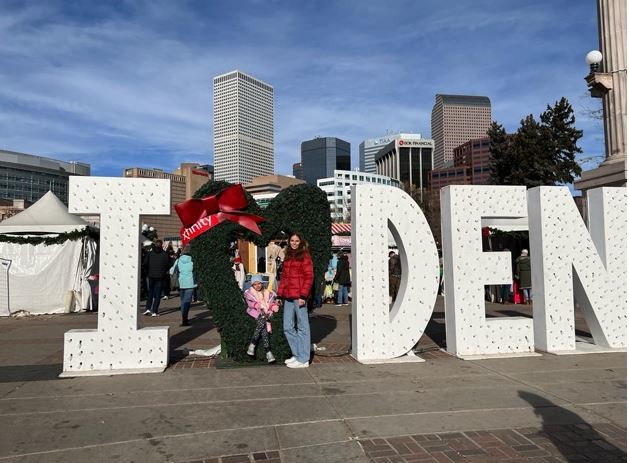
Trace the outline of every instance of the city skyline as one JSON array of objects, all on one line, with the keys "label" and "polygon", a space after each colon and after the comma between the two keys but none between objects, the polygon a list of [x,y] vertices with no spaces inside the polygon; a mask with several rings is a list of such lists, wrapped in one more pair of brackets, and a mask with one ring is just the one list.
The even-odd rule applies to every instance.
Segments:
[{"label": "city skyline", "polygon": [[[224,2],[177,4],[166,2],[138,2],[109,5],[9,2],[0,6],[0,62],[4,71],[0,76],[0,148],[93,165],[92,174],[120,176],[127,166],[175,168],[182,162],[212,163],[212,77],[237,69],[270,83],[275,89],[275,172],[289,175],[300,156],[300,143],[316,136],[341,138],[352,144],[352,165],[357,166],[359,142],[391,131],[416,132],[431,138],[430,114],[436,93],[486,95],[492,100],[492,117],[512,132],[529,112],[536,116],[565,95],[576,109],[577,127],[583,129],[583,158],[603,154],[601,122],[588,119],[580,112],[600,104],[588,96],[583,78],[589,72],[583,58],[589,50],[598,48],[595,0],[580,2],[477,2],[458,6],[456,10],[435,2],[337,2],[315,6],[278,2],[244,2],[238,7]],[[374,32],[384,16],[396,27],[384,34]]]}]

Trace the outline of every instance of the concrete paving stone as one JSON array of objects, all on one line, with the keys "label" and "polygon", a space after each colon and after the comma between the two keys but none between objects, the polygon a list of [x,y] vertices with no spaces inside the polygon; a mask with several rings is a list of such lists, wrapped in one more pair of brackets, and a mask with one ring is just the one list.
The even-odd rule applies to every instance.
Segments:
[{"label": "concrete paving stone", "polygon": [[281,463],[370,463],[370,461],[363,451],[357,441],[347,442],[296,448],[281,450]]},{"label": "concrete paving stone", "polygon": [[330,396],[330,400],[338,411],[345,417],[356,417],[441,411],[443,412],[459,410],[513,408],[530,407],[531,403],[520,395],[527,392],[534,406],[545,405],[551,402],[557,405],[563,404],[555,397],[545,398],[539,390],[534,390],[521,385],[508,386],[489,388],[476,388],[475,390],[457,389],[406,391],[400,391],[389,393],[385,391],[378,394]]},{"label": "concrete paving stone", "polygon": [[323,444],[331,442],[350,441],[352,438],[352,434],[349,428],[340,420],[330,420],[323,422],[277,425],[276,430],[279,440],[280,448],[285,448]]},{"label": "concrete paving stone", "polygon": [[149,407],[157,404],[160,406],[226,402],[230,403],[244,400],[248,402],[251,398],[262,399],[276,399],[292,397],[314,397],[322,395],[319,387],[312,384],[298,384],[293,385],[250,386],[203,389],[192,389],[180,391],[173,390],[165,391],[156,390],[148,395],[146,391],[122,392],[95,395],[61,396],[55,397],[53,401],[48,397],[40,397],[18,398],[14,396],[0,400],[0,416],[10,414],[21,414],[43,412],[54,412],[136,407]]},{"label": "concrete paving stone", "polygon": [[578,382],[553,384],[551,388],[549,385],[537,385],[538,388],[545,391],[552,391],[553,394],[569,402],[576,403],[616,402],[622,402],[626,401],[627,394],[626,385],[621,382],[602,382],[588,382],[584,383]]},{"label": "concrete paving stone", "polygon": [[545,353],[539,357],[530,357],[495,359],[488,359],[480,361],[470,361],[484,366],[493,371],[503,373],[519,373],[531,371],[535,372],[567,370],[608,368],[613,369],[627,367],[626,357],[626,353],[587,354],[581,355],[563,355],[559,356]]},{"label": "concrete paving stone", "polygon": [[14,390],[20,387],[21,383],[12,383],[8,382],[10,383],[0,383],[0,399],[11,394]]},{"label": "concrete paving stone", "polygon": [[212,404],[198,404],[174,406],[163,406],[158,403],[145,407],[121,409],[6,416],[0,417],[0,428],[3,432],[0,436],[0,448],[4,456],[29,452],[108,443],[140,438],[180,435],[200,431],[212,431],[313,421],[338,418],[336,413],[324,398],[312,398],[265,400]]},{"label": "concrete paving stone", "polygon": [[62,370],[62,362],[52,362],[54,363],[42,364],[8,365],[0,366],[0,376],[2,383],[21,383],[36,382],[48,380],[56,380],[61,372]]},{"label": "concrete paving stone", "polygon": [[582,404],[580,407],[611,421],[617,425],[627,429],[627,405],[625,401],[621,403],[601,404]]},{"label": "concrete paving stone", "polygon": [[528,371],[515,373],[510,371],[509,377],[535,385],[554,384],[561,383],[582,382],[580,383],[589,382],[609,381],[618,380],[626,380],[627,376],[627,368],[592,368],[574,369],[554,371]]},{"label": "concrete paving stone", "polygon": [[458,389],[473,389],[487,387],[497,387],[519,385],[518,383],[499,375],[489,374],[485,376],[476,375],[459,377],[449,377],[445,379],[424,378],[386,377],[379,380],[367,381],[351,381],[343,382],[339,381],[323,382],[319,382],[322,392],[327,395],[366,394],[384,391],[390,392],[403,391],[431,390]]},{"label": "concrete paving stone", "polygon": [[420,363],[404,364],[386,364],[364,365],[358,363],[339,365],[331,364],[323,365],[319,368],[310,370],[310,372],[317,382],[374,381],[398,377],[403,378],[429,378],[434,379],[452,377],[460,377],[491,374],[488,370],[479,365],[451,357],[445,357],[437,360],[432,360]]},{"label": "concrete paving stone", "polygon": [[504,410],[496,409],[422,413],[405,415],[399,414],[388,416],[375,416],[356,418],[345,418],[346,422],[354,434],[360,438],[376,438],[381,436],[414,435],[458,431],[479,431],[499,428],[532,427],[540,428],[542,423],[551,424],[573,424],[587,422],[601,422],[601,417],[578,407],[566,406],[564,407],[546,407],[543,411],[543,417],[530,407]]},{"label": "concrete paving stone", "polygon": [[138,463],[155,462],[202,461],[209,460],[212,456],[229,455],[246,452],[250,453],[278,449],[278,443],[273,427],[263,427],[248,432],[242,430],[220,431],[210,432],[184,436],[145,438],[121,442],[62,449],[55,449],[37,454],[33,453],[26,455],[7,458],[0,458],[0,462],[41,463],[94,462]]},{"label": "concrete paving stone", "polygon": [[296,370],[278,366],[231,369],[194,369],[185,371],[169,369],[162,373],[146,375],[141,374],[133,375],[119,375],[92,377],[59,378],[48,381],[40,381],[32,384],[26,383],[10,397],[47,397],[83,394],[107,394],[121,392],[142,392],[160,390],[166,390],[179,391],[193,389],[206,389],[218,387],[227,388],[254,385],[258,386],[267,385],[312,383],[312,378],[306,370]]},{"label": "concrete paving stone", "polygon": [[35,349],[28,346],[13,346],[13,348],[3,351],[0,348],[0,372],[3,366],[25,365],[36,364],[40,364],[48,357],[52,354],[62,355],[63,344],[62,346],[58,341],[47,344],[38,344]]}]

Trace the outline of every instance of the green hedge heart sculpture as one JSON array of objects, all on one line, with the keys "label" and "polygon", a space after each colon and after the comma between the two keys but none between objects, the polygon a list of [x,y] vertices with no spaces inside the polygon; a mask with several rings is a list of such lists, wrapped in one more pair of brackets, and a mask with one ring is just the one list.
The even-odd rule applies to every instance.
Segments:
[{"label": "green hedge heart sculpture", "polygon": [[[248,206],[242,211],[264,217],[266,221],[259,224],[263,235],[258,235],[232,222],[224,221],[191,241],[191,252],[200,292],[221,335],[222,355],[238,361],[249,361],[246,351],[255,327],[255,320],[246,313],[246,303],[234,277],[230,260],[229,243],[237,238],[242,238],[264,247],[272,240],[284,233],[287,238],[292,232],[299,232],[309,244],[313,262],[315,278],[313,292],[321,286],[331,252],[331,223],[329,206],[326,194],[315,185],[299,184],[282,190],[264,210],[259,207],[251,195],[247,193]],[[279,363],[292,355],[283,333],[282,310],[271,318],[272,329],[271,348]],[[216,194],[232,184],[222,181],[209,181],[194,194],[194,198],[201,198]],[[257,349],[258,360],[264,359],[264,349]]]}]

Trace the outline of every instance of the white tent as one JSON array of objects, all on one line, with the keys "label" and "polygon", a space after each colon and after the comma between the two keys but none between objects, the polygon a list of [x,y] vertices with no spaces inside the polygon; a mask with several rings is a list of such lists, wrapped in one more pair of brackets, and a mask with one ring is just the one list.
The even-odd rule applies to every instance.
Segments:
[{"label": "white tent", "polygon": [[[91,307],[91,291],[87,278],[94,269],[97,255],[96,244],[92,238],[85,237],[74,241],[68,240],[60,244],[45,245],[20,244],[0,241],[0,257],[4,264],[0,276],[0,316],[5,316],[22,309],[35,314],[63,312],[70,291],[75,298],[74,309],[85,309]],[[46,195],[24,211],[0,223],[0,234],[18,237],[47,236],[55,237],[60,234],[80,230],[85,230],[89,224],[79,217],[69,213],[67,208],[50,190]]]}]

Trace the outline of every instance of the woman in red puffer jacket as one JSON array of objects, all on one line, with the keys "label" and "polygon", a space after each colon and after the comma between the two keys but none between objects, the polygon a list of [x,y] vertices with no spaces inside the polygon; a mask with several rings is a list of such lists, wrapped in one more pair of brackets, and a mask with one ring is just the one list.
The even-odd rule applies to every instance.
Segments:
[{"label": "woman in red puffer jacket", "polygon": [[277,295],[284,301],[283,308],[283,316],[284,332],[294,357],[284,361],[289,368],[305,368],[309,367],[310,351],[310,331],[306,301],[309,297],[313,282],[313,266],[311,257],[307,249],[307,244],[299,233],[293,233],[290,238],[282,268],[282,272]]}]

